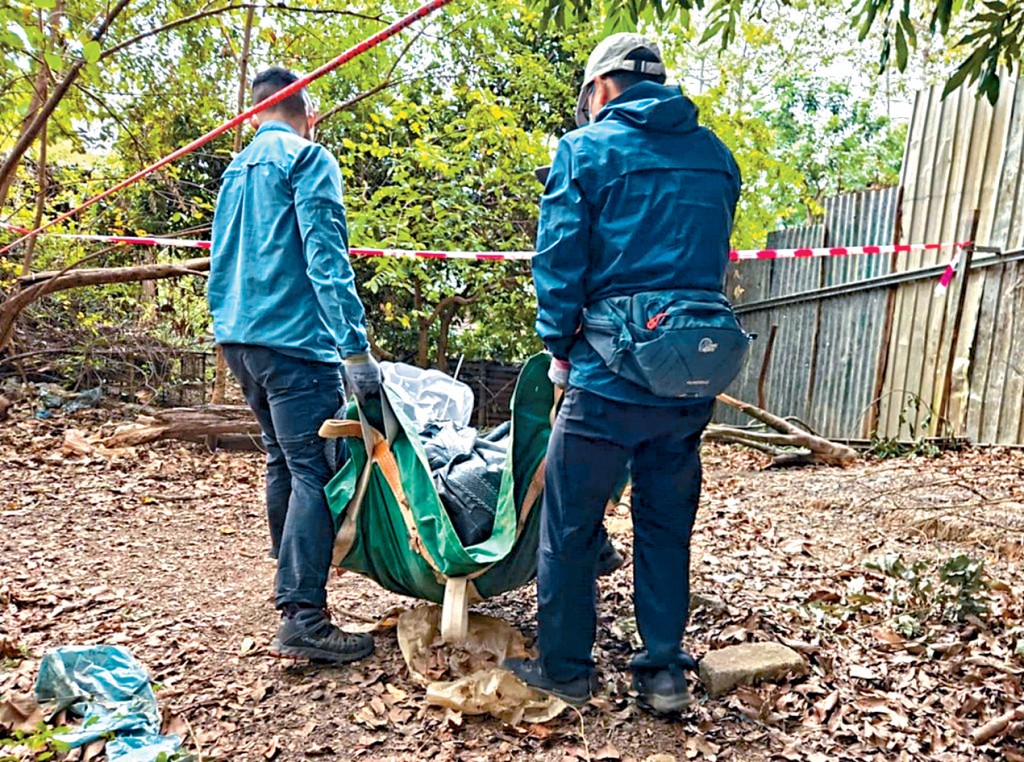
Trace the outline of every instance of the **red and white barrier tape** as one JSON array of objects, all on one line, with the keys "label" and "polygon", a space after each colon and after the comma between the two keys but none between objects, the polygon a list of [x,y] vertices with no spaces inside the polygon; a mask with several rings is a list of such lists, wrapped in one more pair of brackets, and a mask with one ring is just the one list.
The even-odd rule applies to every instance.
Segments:
[{"label": "red and white barrier tape", "polygon": [[[899,244],[891,245],[782,249],[742,250],[730,252],[730,260],[735,261],[813,258],[895,254],[955,248],[957,252],[947,271],[942,277],[944,288],[951,281],[961,250],[969,244],[965,242],[940,244]],[[353,256],[374,257],[409,257],[427,259],[454,259],[487,261],[530,260],[536,253],[527,251],[499,252],[432,251],[390,249],[353,248],[349,251]],[[74,234],[51,234],[43,233],[42,236],[62,239],[100,242],[104,243],[210,249],[210,242],[190,239]],[[0,223],[0,227],[22,234],[29,231],[12,225]]]},{"label": "red and white barrier tape", "polygon": [[19,239],[0,248],[0,256],[9,251],[12,247],[73,216],[92,205],[131,185],[155,171],[202,146],[222,134],[243,123],[251,117],[300,91],[309,84],[401,32],[416,22],[447,5],[453,0],[428,0],[422,6],[339,55],[308,74],[302,77],[210,131],[106,190],[88,199],[75,208],[58,216],[32,230],[26,230]]},{"label": "red and white barrier tape", "polygon": [[957,273],[963,251],[963,247],[958,247],[946,267],[935,288],[935,295],[939,296],[947,289]]},{"label": "red and white barrier tape", "polygon": [[[493,252],[441,251],[363,248],[350,248],[351,256],[374,257],[407,257],[427,259],[459,259],[484,261],[507,260],[530,260],[534,255],[533,251]],[[175,238],[168,238],[75,234],[55,234],[41,233],[41,237],[116,244],[177,247],[208,250],[212,247],[210,241]],[[0,222],[1,227],[20,234],[24,229]]]},{"label": "red and white barrier tape", "polygon": [[729,252],[731,261],[752,260],[769,260],[793,258],[840,257],[860,255],[876,255],[909,253],[913,251],[935,251],[951,247],[961,249],[969,244],[965,242],[951,243],[905,244],[873,245],[837,247],[747,250]]}]

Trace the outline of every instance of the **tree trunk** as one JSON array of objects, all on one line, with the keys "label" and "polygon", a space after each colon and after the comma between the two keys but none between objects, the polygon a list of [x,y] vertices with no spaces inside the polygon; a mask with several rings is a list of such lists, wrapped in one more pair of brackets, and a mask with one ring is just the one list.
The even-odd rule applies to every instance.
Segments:
[{"label": "tree trunk", "polygon": [[418,367],[423,368],[429,367],[429,328],[432,321],[420,315],[424,307],[422,293],[422,288],[418,279],[415,283],[413,296],[414,300],[414,312],[418,315],[416,319],[417,329],[417,346],[416,363]]},{"label": "tree trunk", "polygon": [[[37,190],[36,207],[32,225],[33,229],[37,228],[41,225],[45,207],[47,188],[47,128],[45,124],[40,137],[39,154],[37,164]],[[33,237],[27,242],[22,264],[22,276],[30,273],[38,237]]]},{"label": "tree trunk", "polygon": [[[33,88],[28,109],[19,128],[23,131],[27,129],[46,100],[50,75],[50,70],[44,56],[40,57],[37,71],[33,83]],[[59,32],[59,19],[63,6],[63,0],[60,1],[51,13],[50,22],[52,37],[46,43],[44,54],[52,48],[51,42],[56,39]],[[16,170],[6,175],[0,175],[0,208],[4,205],[10,190],[16,178],[17,174]],[[39,24],[40,32],[45,34],[45,28],[42,18],[42,11],[39,10]]]},{"label": "tree trunk", "polygon": [[[250,54],[251,34],[254,18],[255,8],[250,6],[247,11],[246,19],[243,36],[243,42],[239,66],[239,82],[237,96],[237,106],[236,113],[240,113],[244,110],[247,80],[247,72]],[[239,125],[236,130],[233,147],[234,152],[237,153],[241,150],[243,137],[244,125]]]},{"label": "tree trunk", "polygon": [[436,358],[437,368],[443,372],[447,373],[449,369],[447,356],[451,325],[455,316],[456,312],[454,305],[444,310],[440,319]]},{"label": "tree trunk", "polygon": [[174,262],[122,267],[78,269],[66,271],[46,271],[19,278],[19,287],[24,288],[45,283],[49,287],[46,293],[84,286],[145,281],[205,273],[210,268],[210,257],[206,257]]}]

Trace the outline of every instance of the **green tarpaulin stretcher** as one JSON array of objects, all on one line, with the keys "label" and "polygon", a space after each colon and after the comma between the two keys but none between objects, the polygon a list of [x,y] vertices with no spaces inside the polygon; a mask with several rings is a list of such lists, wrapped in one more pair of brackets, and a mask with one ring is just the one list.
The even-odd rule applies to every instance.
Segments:
[{"label": "green tarpaulin stretcher", "polygon": [[[547,377],[549,355],[536,355],[522,369],[512,399],[511,435],[491,534],[484,542],[468,547],[463,546],[439,498],[416,427],[383,392],[379,410],[373,402],[363,411],[350,407],[347,420],[328,420],[321,429],[321,437],[347,437],[351,458],[325,489],[337,532],[333,562],[342,568],[366,575],[392,592],[445,604],[443,633],[446,639],[458,639],[464,631],[467,602],[474,598],[487,598],[524,585],[535,577],[544,461],[556,399],[555,389]],[[367,448],[374,450],[372,462],[367,470]]]}]

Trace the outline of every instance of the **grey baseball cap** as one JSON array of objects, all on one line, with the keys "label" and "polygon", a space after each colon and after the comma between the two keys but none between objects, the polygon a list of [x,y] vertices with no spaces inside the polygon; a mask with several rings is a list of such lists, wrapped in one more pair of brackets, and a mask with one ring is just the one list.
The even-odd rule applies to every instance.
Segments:
[{"label": "grey baseball cap", "polygon": [[[616,33],[601,41],[590,55],[585,71],[584,80],[579,94],[576,112],[576,120],[578,127],[588,123],[587,104],[590,89],[595,78],[616,71],[630,71],[658,76],[666,76],[666,71],[659,46],[653,41],[641,35],[633,33]],[[627,60],[627,56],[639,50],[646,50],[656,58],[658,62]]]}]

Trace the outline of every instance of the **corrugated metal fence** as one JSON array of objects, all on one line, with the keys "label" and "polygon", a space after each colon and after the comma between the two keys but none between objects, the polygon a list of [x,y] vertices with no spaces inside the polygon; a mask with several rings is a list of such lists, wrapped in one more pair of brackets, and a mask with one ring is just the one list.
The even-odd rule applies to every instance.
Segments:
[{"label": "corrugated metal fence", "polygon": [[[746,329],[758,334],[743,374],[730,393],[799,419],[832,436],[859,439],[877,383],[877,360],[881,344],[880,325],[886,315],[887,299],[885,292],[863,292],[824,299],[811,296],[818,290],[889,273],[891,265],[888,257],[854,257],[838,259],[755,261],[738,263],[730,272],[729,287]],[[845,195],[826,201],[822,223],[773,233],[767,239],[770,248],[782,248],[860,245],[891,241],[898,196],[896,188]],[[723,419],[739,423],[739,416],[723,412]]]},{"label": "corrugated metal fence", "polygon": [[[731,294],[747,328],[760,335],[744,372],[730,391],[742,399],[759,402],[774,412],[798,417],[826,436],[851,439],[953,434],[986,443],[1024,443],[1024,342],[1015,335],[1024,328],[1024,263],[978,253],[968,280],[959,277],[949,289],[936,296],[937,273],[954,253],[949,250],[835,259],[740,262],[729,275]],[[769,235],[768,247],[878,244],[899,241],[920,243],[965,241],[974,209],[981,211],[977,242],[1007,251],[1024,248],[1024,157],[1024,86],[1006,80],[1000,102],[994,109],[966,88],[942,100],[940,88],[918,93],[898,188],[868,191],[827,200],[821,223]],[[957,319],[958,289],[966,287],[963,315]],[[950,346],[956,323],[960,326],[957,347]],[[721,411],[722,420],[738,421],[731,411]]]}]

